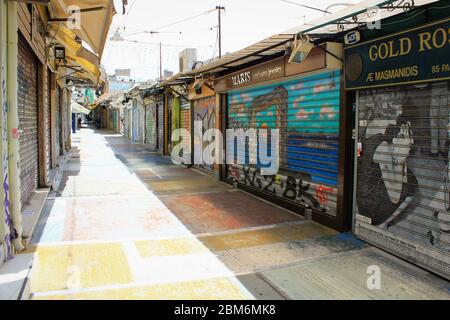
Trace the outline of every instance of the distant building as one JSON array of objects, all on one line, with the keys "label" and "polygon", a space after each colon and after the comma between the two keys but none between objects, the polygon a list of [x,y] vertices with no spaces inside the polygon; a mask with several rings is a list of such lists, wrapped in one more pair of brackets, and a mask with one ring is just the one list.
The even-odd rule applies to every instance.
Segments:
[{"label": "distant building", "polygon": [[188,48],[179,53],[179,70],[180,72],[184,72],[191,71],[194,65],[194,64],[197,60],[197,49],[193,48]]},{"label": "distant building", "polygon": [[164,80],[167,79],[171,78],[174,74],[174,72],[167,69],[165,69],[163,74],[163,78]]}]

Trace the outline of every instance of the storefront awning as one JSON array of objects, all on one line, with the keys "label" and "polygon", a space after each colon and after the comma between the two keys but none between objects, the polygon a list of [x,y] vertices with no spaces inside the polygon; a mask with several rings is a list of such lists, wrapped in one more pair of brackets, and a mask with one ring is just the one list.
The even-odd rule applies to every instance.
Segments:
[{"label": "storefront awning", "polygon": [[[82,44],[76,38],[77,36],[69,29],[63,25],[53,25],[52,29],[55,38],[59,43],[65,47],[67,60],[80,67],[88,74],[81,75],[82,78],[87,78],[91,80],[96,84],[98,83],[100,75],[99,62],[100,64],[99,57],[82,46]],[[85,72],[79,72],[82,74]]]},{"label": "storefront awning", "polygon": [[221,58],[216,60],[201,67],[197,68],[192,71],[184,73],[184,75],[193,75],[205,73],[216,73],[229,70],[249,63],[256,63],[266,58],[274,56],[278,54],[283,54],[288,49],[288,45],[294,38],[295,33],[284,33],[275,35],[239,51],[226,55]]},{"label": "storefront awning", "polygon": [[[381,20],[398,14],[407,10],[438,1],[439,0],[367,0],[356,4],[349,5],[344,9],[333,14],[329,14],[323,17],[304,24],[303,26],[296,27],[286,31],[287,33],[302,34],[325,34],[336,33],[355,28],[360,24],[369,22],[375,20]],[[368,15],[369,9],[376,8],[376,7],[381,9],[372,17]]]},{"label": "storefront awning", "polygon": [[72,111],[72,113],[80,113],[85,114],[87,115],[91,113],[91,111],[77,103],[78,102],[72,101],[71,105]]},{"label": "storefront awning", "polygon": [[74,8],[79,8],[79,21],[80,25],[78,29],[76,28],[71,29],[71,31],[88,44],[101,59],[106,41],[109,28],[112,22],[112,18],[116,13],[113,0],[51,0],[50,7],[51,16],[49,21],[60,24],[68,21],[68,19],[72,14],[69,9]]}]

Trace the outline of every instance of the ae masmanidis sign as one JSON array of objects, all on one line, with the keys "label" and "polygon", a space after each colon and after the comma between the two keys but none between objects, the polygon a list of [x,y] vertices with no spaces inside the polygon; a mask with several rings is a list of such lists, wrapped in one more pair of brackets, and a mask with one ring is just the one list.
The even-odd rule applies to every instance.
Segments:
[{"label": "ae masmanidis sign", "polygon": [[274,129],[270,130],[264,129],[230,129],[226,130],[226,152],[224,149],[223,136],[221,131],[217,129],[211,129],[203,133],[202,121],[195,121],[194,126],[195,133],[193,137],[202,137],[203,143],[195,143],[193,155],[191,145],[192,137],[189,131],[185,129],[178,129],[173,132],[172,139],[175,145],[170,156],[174,164],[197,165],[208,165],[212,166],[216,164],[241,165],[256,165],[261,168],[261,175],[268,176],[276,175],[279,170],[279,129]]},{"label": "ae masmanidis sign", "polygon": [[450,18],[408,30],[345,48],[345,79],[346,89],[351,90],[373,87],[418,83],[429,81],[439,81],[450,79],[450,37]]}]

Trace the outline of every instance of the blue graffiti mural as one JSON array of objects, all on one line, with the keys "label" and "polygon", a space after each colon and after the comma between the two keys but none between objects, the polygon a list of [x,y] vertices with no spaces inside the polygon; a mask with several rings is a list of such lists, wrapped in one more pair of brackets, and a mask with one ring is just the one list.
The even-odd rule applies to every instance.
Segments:
[{"label": "blue graffiti mural", "polygon": [[[300,79],[261,87],[256,89],[235,91],[229,95],[229,128],[280,129],[280,153],[282,169],[303,174],[310,177],[312,182],[337,187],[338,166],[340,91],[340,75],[337,71],[314,75]],[[260,141],[258,149],[266,150],[268,148]],[[246,158],[250,158],[247,153]]]}]

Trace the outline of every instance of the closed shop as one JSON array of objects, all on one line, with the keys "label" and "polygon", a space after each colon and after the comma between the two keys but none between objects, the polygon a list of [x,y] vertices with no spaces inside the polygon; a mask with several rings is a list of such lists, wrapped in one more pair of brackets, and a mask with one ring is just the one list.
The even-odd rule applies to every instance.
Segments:
[{"label": "closed shop", "polygon": [[134,99],[133,103],[132,114],[132,136],[131,140],[136,143],[139,142],[139,133],[140,119],[139,110],[137,106],[137,103]]},{"label": "closed shop", "polygon": [[62,95],[62,91],[59,86],[57,86],[56,91],[56,102],[55,123],[55,153],[58,158],[61,154],[61,126],[62,120],[61,122],[62,107],[63,99]]},{"label": "closed shop", "polygon": [[[450,24],[448,20],[346,48],[346,89],[355,91],[357,110],[358,153],[356,190],[355,231],[358,237],[450,279],[450,172],[449,168],[450,88],[450,68],[447,68],[450,46],[421,51],[420,46],[420,34],[428,33],[434,34],[436,30],[450,30]],[[402,50],[394,46],[407,42],[411,45],[409,52],[403,51],[401,56],[393,55],[381,60],[379,56],[369,56],[372,48],[384,48],[388,42],[394,44],[393,51]]]},{"label": "closed shop", "polygon": [[19,39],[18,54],[18,108],[20,137],[19,141],[20,151],[20,170],[21,200],[22,206],[25,206],[38,185],[38,92],[38,61],[33,52],[24,39],[20,35]]},{"label": "closed shop", "polygon": [[157,146],[157,150],[161,153],[163,153],[164,149],[164,103],[162,99],[158,101],[157,106],[156,104],[158,118],[157,119],[157,129],[158,127],[157,134],[157,142],[158,142]]},{"label": "closed shop", "polygon": [[[260,172],[262,165],[248,165],[240,164],[228,166],[227,173],[227,178],[250,187],[270,192],[278,197],[319,210],[329,215],[336,216],[337,204],[339,132],[340,86],[340,71],[332,71],[285,82],[229,93],[228,100],[228,124],[227,129],[242,130],[246,131],[251,128],[258,129],[279,129],[280,172],[275,176],[262,176]],[[259,137],[257,150],[267,150],[261,141],[267,139]],[[230,150],[227,154],[227,160],[241,155]],[[247,162],[257,158],[257,154],[249,153]]]},{"label": "closed shop", "polygon": [[119,133],[120,131],[120,114],[118,109],[113,109],[113,128],[114,132]]},{"label": "closed shop", "polygon": [[150,104],[152,105],[148,105],[145,107],[146,117],[145,115],[146,121],[146,129],[145,127],[146,133],[146,139],[145,143],[149,145],[156,150],[157,146],[157,111],[156,104]]},{"label": "closed shop", "polygon": [[[183,98],[180,98],[180,104],[181,102],[180,111],[180,128],[191,134],[191,103]],[[191,140],[189,139],[188,141],[184,141],[184,146],[185,150],[191,150]]]},{"label": "closed shop", "polygon": [[211,129],[216,129],[216,111],[215,95],[210,97],[202,98],[194,101],[193,105],[194,105],[193,119],[195,124],[200,125],[201,123],[201,131],[198,127],[194,132],[194,152],[199,154],[194,154],[196,166],[209,171],[214,171],[214,164],[211,158],[205,159],[203,153],[204,149],[208,146],[209,142],[205,142],[203,138],[206,132]]},{"label": "closed shop", "polygon": [[[311,213],[314,220],[338,230],[346,230],[349,226],[345,221],[350,213],[344,208],[351,204],[343,196],[347,184],[351,185],[352,179],[346,182],[347,169],[344,164],[344,154],[351,151],[351,132],[345,130],[343,115],[342,78],[341,63],[336,57],[342,54],[342,46],[334,43],[326,43],[327,51],[334,52],[333,56],[325,54],[325,50],[314,48],[302,64],[289,63],[287,57],[279,58],[220,78],[215,81],[214,89],[221,97],[221,109],[227,117],[224,129],[226,129],[226,165],[222,165],[221,176],[226,182],[233,183],[239,188],[300,214]],[[206,107],[215,101],[211,100],[202,107],[204,116]],[[209,110],[209,119],[215,119]],[[209,126],[215,126],[212,120]]]},{"label": "closed shop", "polygon": [[46,107],[45,114],[47,134],[47,139],[45,149],[46,147],[46,155],[47,163],[46,167],[48,171],[46,176],[49,177],[49,172],[52,167],[51,158],[52,160],[51,151],[52,153],[51,148],[52,148],[51,143],[52,139],[51,120],[51,97],[52,77],[52,73],[49,68],[47,71],[47,75],[46,80],[47,78],[46,89],[46,103],[47,101]]},{"label": "closed shop", "polygon": [[130,138],[130,109],[126,108],[124,110],[124,125],[123,123],[124,131],[124,136],[128,138]]}]

